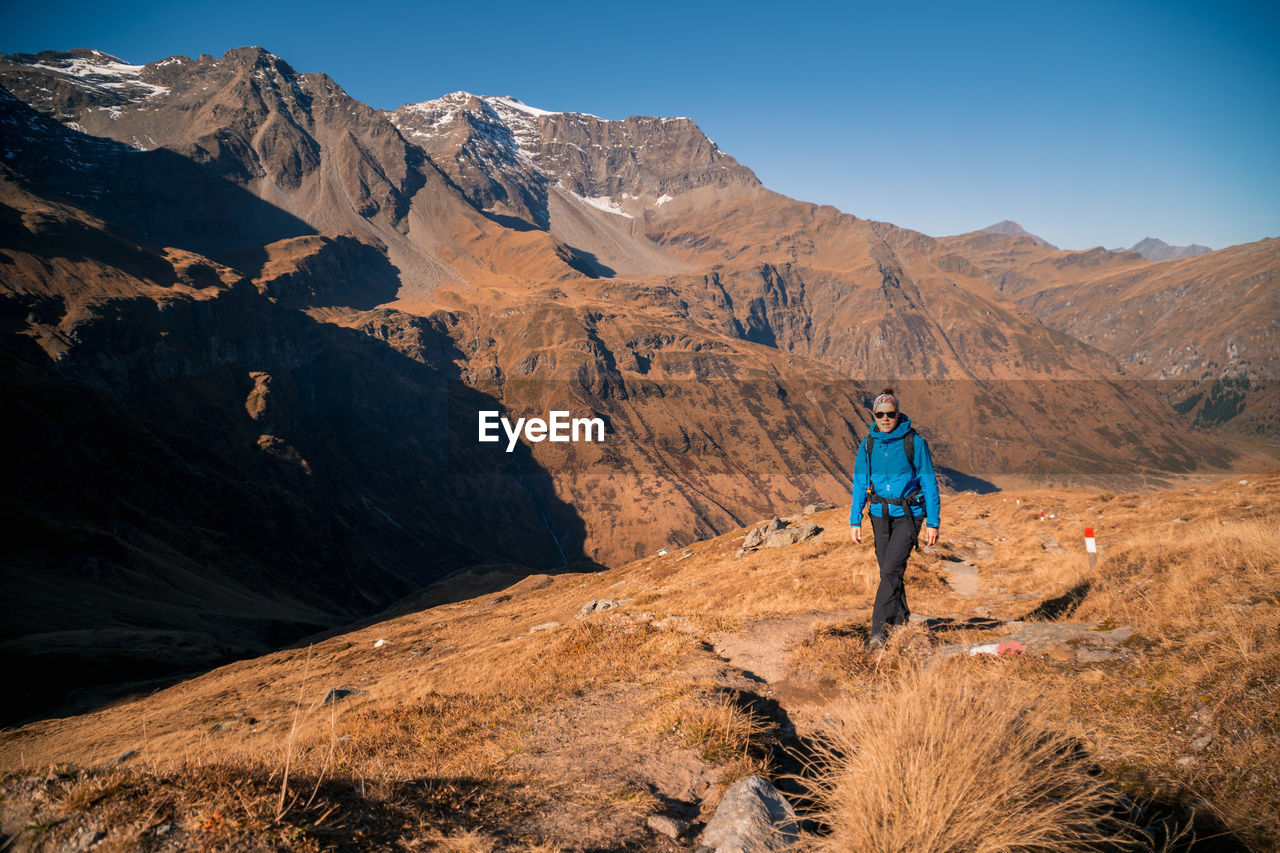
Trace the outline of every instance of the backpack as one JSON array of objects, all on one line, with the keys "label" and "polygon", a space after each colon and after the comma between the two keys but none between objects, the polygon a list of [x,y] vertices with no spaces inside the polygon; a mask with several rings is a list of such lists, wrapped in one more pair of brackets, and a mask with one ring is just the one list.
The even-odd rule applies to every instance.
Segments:
[{"label": "backpack", "polygon": [[[912,426],[904,436],[903,441],[904,449],[908,463],[911,469],[913,476],[918,476],[918,472],[915,465],[914,456],[914,438],[917,433]],[[863,443],[863,450],[866,456],[867,462],[868,482],[871,483],[871,456],[870,452],[871,436],[869,434]]]}]

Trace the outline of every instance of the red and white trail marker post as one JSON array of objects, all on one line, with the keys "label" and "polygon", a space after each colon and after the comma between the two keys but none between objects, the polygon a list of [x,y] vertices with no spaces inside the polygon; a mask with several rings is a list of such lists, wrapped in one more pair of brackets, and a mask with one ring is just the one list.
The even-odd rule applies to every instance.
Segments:
[{"label": "red and white trail marker post", "polygon": [[1085,541],[1089,564],[1091,570],[1095,567],[1097,558],[1097,548],[1093,527],[1085,527]]}]

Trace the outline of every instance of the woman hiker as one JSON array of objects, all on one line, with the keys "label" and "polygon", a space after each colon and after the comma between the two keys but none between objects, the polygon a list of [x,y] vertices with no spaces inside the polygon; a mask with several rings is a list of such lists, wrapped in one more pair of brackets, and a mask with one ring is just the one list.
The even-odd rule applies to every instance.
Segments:
[{"label": "woman hiker", "polygon": [[850,519],[852,541],[858,545],[862,542],[861,515],[868,503],[880,573],[880,581],[873,608],[870,647],[877,648],[883,646],[890,627],[908,624],[909,612],[905,596],[904,575],[907,560],[919,537],[920,520],[924,519],[924,542],[931,547],[937,542],[940,519],[940,502],[936,476],[927,442],[912,429],[910,418],[902,414],[892,388],[887,388],[873,402],[874,425],[856,454],[852,492],[853,502]]}]

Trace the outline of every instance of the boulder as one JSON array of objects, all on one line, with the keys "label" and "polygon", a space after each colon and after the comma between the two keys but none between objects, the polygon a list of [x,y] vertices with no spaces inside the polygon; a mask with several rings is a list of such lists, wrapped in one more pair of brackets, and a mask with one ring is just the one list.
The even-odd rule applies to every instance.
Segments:
[{"label": "boulder", "polygon": [[799,839],[799,827],[794,810],[770,782],[758,776],[750,776],[736,782],[729,788],[714,815],[699,837],[698,842],[701,847],[720,853],[759,853],[783,850]]},{"label": "boulder", "polygon": [[362,694],[366,692],[355,688],[343,687],[339,688],[334,688],[330,689],[324,698],[322,704],[330,704],[334,702],[348,697],[354,695]]},{"label": "boulder", "polygon": [[741,551],[750,551],[760,546],[764,539],[763,527],[757,527],[748,532],[743,542]]},{"label": "boulder", "polygon": [[594,613],[603,611],[615,608],[619,606],[619,602],[612,600],[602,599],[600,600],[592,600],[583,605],[577,618],[581,619]]},{"label": "boulder", "polygon": [[772,548],[783,547],[801,542],[814,537],[820,532],[821,528],[813,523],[805,522],[777,530],[767,535],[760,547]]},{"label": "boulder", "polygon": [[749,532],[744,539],[742,547],[734,556],[740,557],[759,548],[774,548],[788,546],[815,537],[823,529],[814,523],[806,522],[787,526],[780,518],[775,517],[765,525],[756,527]]},{"label": "boulder", "polygon": [[802,515],[811,515],[820,512],[830,510],[835,508],[834,505],[824,502],[818,502],[806,505],[802,511]]}]

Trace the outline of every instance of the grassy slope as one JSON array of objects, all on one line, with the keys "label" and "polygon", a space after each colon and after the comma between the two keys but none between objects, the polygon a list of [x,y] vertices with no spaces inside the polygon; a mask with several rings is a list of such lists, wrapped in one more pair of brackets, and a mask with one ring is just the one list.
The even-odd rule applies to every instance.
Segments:
[{"label": "grassy slope", "polygon": [[[87,827],[121,849],[415,849],[661,849],[666,842],[645,828],[649,813],[705,821],[728,782],[751,771],[781,776],[789,762],[782,748],[838,743],[842,732],[890,732],[904,723],[884,710],[941,701],[953,714],[909,729],[938,750],[915,749],[918,780],[951,779],[964,802],[1047,768],[1050,785],[1081,779],[1081,760],[1048,759],[1009,737],[974,759],[945,751],[942,733],[991,730],[992,695],[1016,710],[1017,726],[1072,747],[1104,771],[1104,789],[1080,782],[1081,811],[1053,825],[1115,835],[1123,825],[1100,820],[1098,808],[1122,790],[1187,822],[1190,806],[1202,816],[1195,831],[1214,825],[1257,850],[1280,842],[1276,767],[1280,765],[1280,549],[1274,533],[1280,508],[1280,469],[1240,484],[1235,479],[1174,491],[1124,495],[1054,491],[947,497],[942,548],[912,558],[907,592],[914,612],[930,617],[1022,618],[1044,600],[1089,583],[1079,607],[1060,621],[1134,627],[1117,660],[1089,663],[1036,647],[1026,657],[939,659],[939,645],[999,639],[1001,630],[903,631],[879,657],[862,648],[876,572],[871,548],[848,543],[844,508],[817,514],[823,539],[734,559],[741,531],[603,573],[514,578],[497,567],[464,578],[480,592],[469,600],[432,607],[430,589],[401,615],[297,649],[227,666],[155,694],[81,717],[45,721],[0,734],[0,766],[6,773],[0,823],[19,838],[14,849],[54,849]],[[869,836],[838,792],[841,777],[892,804],[894,787],[872,784],[902,775],[901,758],[856,767],[820,754],[814,760],[827,782],[824,827],[831,844],[921,844]],[[946,850],[948,827],[981,825],[1013,807],[1002,801],[957,820],[940,792],[901,824]],[[978,564],[981,596],[962,600],[947,583],[948,555]],[[1095,526],[1103,557],[1090,572],[1081,542],[1085,524]],[[1039,838],[1033,802],[1008,843]],[[578,620],[583,603],[616,599],[622,606]],[[959,761],[989,762],[991,749],[1007,759],[966,775]],[[320,700],[335,686],[364,691],[325,706]],[[1075,843],[1044,837],[1047,850]]]}]

